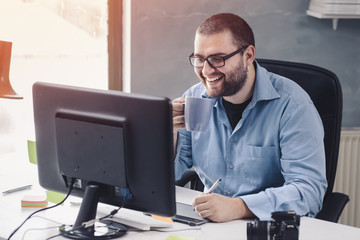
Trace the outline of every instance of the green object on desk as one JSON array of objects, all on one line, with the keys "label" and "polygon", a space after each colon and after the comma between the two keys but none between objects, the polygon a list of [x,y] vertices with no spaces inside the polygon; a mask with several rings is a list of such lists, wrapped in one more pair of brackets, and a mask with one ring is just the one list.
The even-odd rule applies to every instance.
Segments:
[{"label": "green object on desk", "polygon": [[51,203],[57,204],[62,201],[65,197],[65,194],[60,193],[48,190],[47,193],[47,201],[49,202],[53,202]]},{"label": "green object on desk", "polygon": [[[30,163],[37,164],[37,156],[36,147],[36,143],[35,141],[27,140],[28,152],[29,159]],[[46,200],[55,204],[57,204],[62,201],[65,197],[65,194],[60,193],[48,190],[47,193],[47,198]]]},{"label": "green object on desk", "polygon": [[196,239],[195,237],[181,236],[172,235],[168,236],[165,240],[196,240]]},{"label": "green object on desk", "polygon": [[[65,194],[52,191],[47,190],[49,191],[46,192],[46,199],[49,203],[50,202],[57,204],[63,200],[64,200],[65,196]],[[28,141],[28,149],[29,161],[34,164],[37,164],[36,145],[36,142],[29,140]]]},{"label": "green object on desk", "polygon": [[30,163],[37,164],[37,160],[36,143],[34,141],[28,140],[27,139],[28,154]]}]

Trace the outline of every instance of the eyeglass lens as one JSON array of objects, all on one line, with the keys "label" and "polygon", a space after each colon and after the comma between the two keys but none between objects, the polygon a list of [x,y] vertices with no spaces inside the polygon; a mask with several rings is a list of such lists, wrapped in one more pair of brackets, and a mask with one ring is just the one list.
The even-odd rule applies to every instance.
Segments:
[{"label": "eyeglass lens", "polygon": [[191,64],[195,67],[203,67],[205,61],[209,61],[207,62],[213,67],[219,67],[224,66],[225,63],[223,58],[221,57],[210,57],[205,59],[200,57],[192,57],[190,58]]}]

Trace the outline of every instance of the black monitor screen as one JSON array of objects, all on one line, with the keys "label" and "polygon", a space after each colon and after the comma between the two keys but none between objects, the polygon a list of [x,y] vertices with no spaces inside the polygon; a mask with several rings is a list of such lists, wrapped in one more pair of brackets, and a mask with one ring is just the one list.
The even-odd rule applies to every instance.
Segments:
[{"label": "black monitor screen", "polygon": [[[89,197],[86,204],[95,204],[95,212],[98,201],[113,205],[165,216],[174,216],[176,212],[174,176],[172,122],[172,114],[171,101],[167,98],[125,93],[119,91],[99,90],[45,83],[34,83],[33,88],[33,100],[39,182],[42,187],[50,190],[67,193],[72,182],[75,182],[72,194],[84,198],[82,206],[84,205],[86,192],[89,186],[97,186],[96,197]],[[87,216],[79,221],[87,220]]]}]

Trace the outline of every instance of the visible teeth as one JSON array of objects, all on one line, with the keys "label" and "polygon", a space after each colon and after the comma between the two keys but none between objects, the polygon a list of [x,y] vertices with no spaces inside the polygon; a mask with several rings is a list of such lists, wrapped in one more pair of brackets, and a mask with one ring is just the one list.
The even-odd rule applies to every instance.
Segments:
[{"label": "visible teeth", "polygon": [[221,78],[221,76],[217,76],[219,77],[209,78],[205,79],[210,82],[212,82],[217,80]]}]

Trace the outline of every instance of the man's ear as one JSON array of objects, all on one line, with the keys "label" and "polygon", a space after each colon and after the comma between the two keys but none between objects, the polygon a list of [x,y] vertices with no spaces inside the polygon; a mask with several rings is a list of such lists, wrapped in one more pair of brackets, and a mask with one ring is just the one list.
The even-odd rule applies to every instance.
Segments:
[{"label": "man's ear", "polygon": [[247,66],[253,65],[252,64],[255,58],[255,50],[254,46],[250,45],[245,49],[244,53],[245,61]]}]

